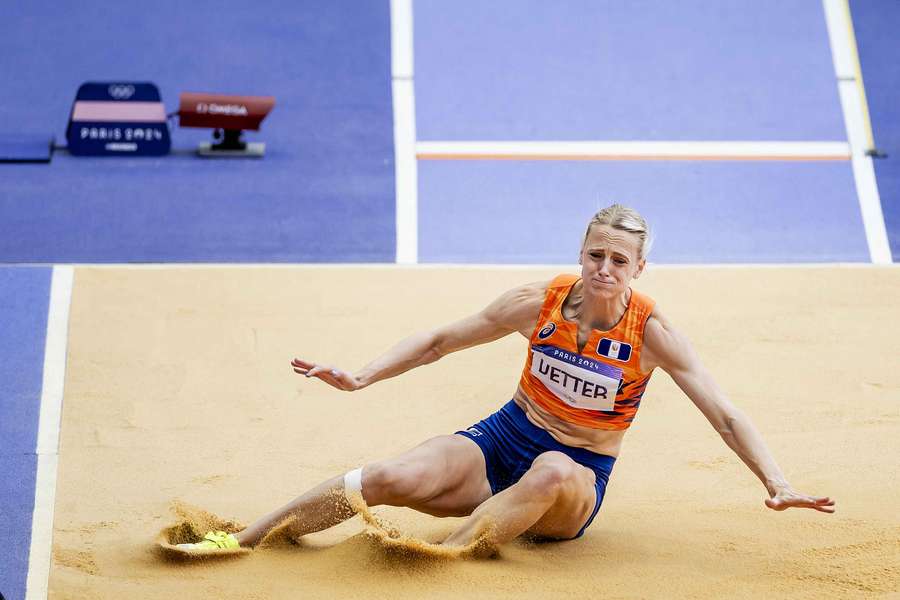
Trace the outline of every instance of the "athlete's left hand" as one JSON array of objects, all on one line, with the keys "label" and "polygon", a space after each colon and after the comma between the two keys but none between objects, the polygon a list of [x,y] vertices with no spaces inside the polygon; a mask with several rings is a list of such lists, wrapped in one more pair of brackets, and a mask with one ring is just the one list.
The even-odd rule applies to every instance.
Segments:
[{"label": "athlete's left hand", "polygon": [[810,496],[799,493],[788,487],[784,487],[779,489],[771,498],[765,500],[766,506],[777,511],[782,511],[792,507],[803,508],[808,508],[827,513],[835,513],[835,501],[827,497],[818,497]]}]

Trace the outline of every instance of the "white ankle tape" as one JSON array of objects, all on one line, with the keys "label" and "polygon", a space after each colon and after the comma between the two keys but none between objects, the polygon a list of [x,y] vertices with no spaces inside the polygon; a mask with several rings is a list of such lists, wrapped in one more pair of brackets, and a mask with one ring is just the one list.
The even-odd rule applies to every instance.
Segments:
[{"label": "white ankle tape", "polygon": [[345,494],[348,498],[357,494],[361,494],[362,490],[362,468],[358,468],[346,473],[344,477],[344,486]]}]

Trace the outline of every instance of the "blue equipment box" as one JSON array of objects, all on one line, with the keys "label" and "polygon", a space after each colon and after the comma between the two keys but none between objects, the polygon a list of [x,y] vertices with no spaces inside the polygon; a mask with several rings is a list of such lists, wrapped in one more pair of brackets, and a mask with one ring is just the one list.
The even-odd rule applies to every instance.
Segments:
[{"label": "blue equipment box", "polygon": [[151,82],[86,82],[79,87],[72,109],[66,135],[69,150],[72,155],[93,156],[157,156],[169,154],[171,142],[165,111],[158,88]]}]

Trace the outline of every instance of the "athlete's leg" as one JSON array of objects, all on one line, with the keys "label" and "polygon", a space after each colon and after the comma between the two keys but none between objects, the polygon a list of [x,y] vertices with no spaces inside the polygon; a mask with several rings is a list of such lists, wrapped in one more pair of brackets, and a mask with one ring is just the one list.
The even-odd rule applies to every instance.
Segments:
[{"label": "athlete's leg", "polygon": [[502,544],[527,531],[542,536],[564,539],[576,536],[592,513],[596,505],[595,476],[593,471],[578,464],[561,452],[551,451],[539,455],[528,470],[516,484],[489,498],[477,508],[461,527],[445,540],[445,545],[466,546],[487,533],[492,544]]},{"label": "athlete's leg", "polygon": [[290,518],[295,518],[295,523],[305,533],[323,530],[342,522],[355,514],[349,507],[343,495],[343,474],[323,482],[279,509],[258,519],[243,530],[234,535],[242,547],[254,547],[273,529]]},{"label": "athlete's leg", "polygon": [[[438,516],[460,516],[469,514],[490,495],[490,487],[486,479],[484,457],[478,446],[472,441],[458,435],[447,435],[434,438],[396,457],[366,465],[362,472],[362,495],[369,507],[384,504],[409,507]],[[281,508],[259,519],[235,536],[243,547],[256,546],[274,528],[291,517],[291,533],[298,536],[323,530],[342,522],[356,513],[345,496],[343,476],[337,476],[320,484]]]},{"label": "athlete's leg", "polygon": [[434,438],[399,456],[367,465],[362,472],[362,494],[369,506],[386,505],[409,507],[436,516],[466,516],[492,494],[487,478],[484,455],[478,445],[465,437],[457,435],[445,435]]}]

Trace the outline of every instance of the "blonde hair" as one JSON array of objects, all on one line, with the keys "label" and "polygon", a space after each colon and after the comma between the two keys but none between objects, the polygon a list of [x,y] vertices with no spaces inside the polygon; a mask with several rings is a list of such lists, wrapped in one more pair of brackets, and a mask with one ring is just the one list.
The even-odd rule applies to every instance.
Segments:
[{"label": "blonde hair", "polygon": [[648,255],[652,245],[652,239],[650,229],[644,218],[634,209],[618,204],[613,204],[597,212],[590,221],[586,229],[582,245],[585,243],[593,225],[607,225],[615,229],[636,234],[640,242],[638,258],[643,260]]}]

